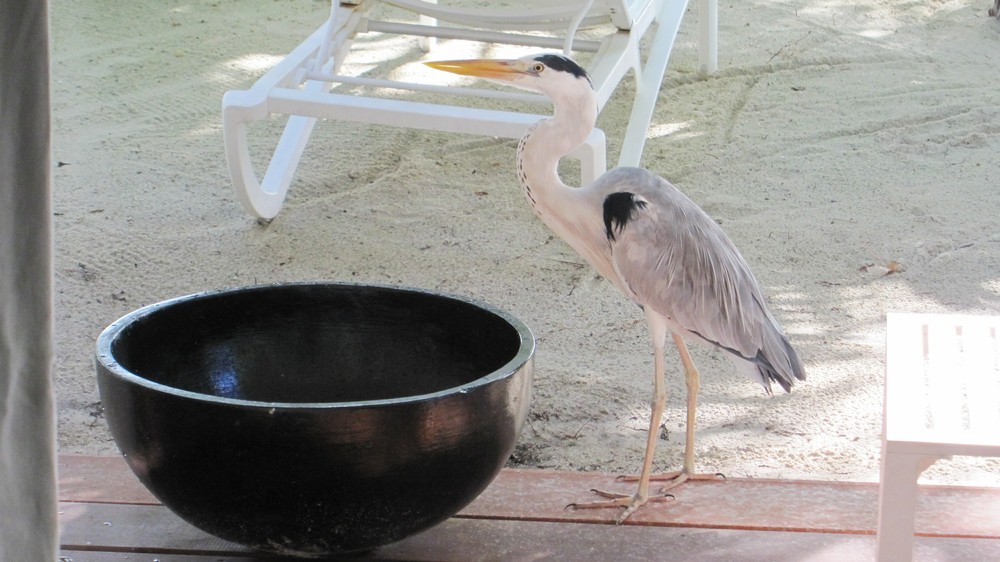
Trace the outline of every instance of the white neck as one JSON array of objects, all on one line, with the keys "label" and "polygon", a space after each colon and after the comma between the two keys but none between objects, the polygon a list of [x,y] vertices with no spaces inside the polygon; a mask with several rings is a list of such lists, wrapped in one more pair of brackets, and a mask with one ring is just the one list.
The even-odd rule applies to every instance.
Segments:
[{"label": "white neck", "polygon": [[558,165],[561,158],[581,146],[593,129],[596,121],[597,111],[596,97],[592,90],[588,88],[575,95],[553,98],[554,113],[551,118],[539,121],[522,138],[518,148],[517,161],[519,180],[529,201],[547,224],[552,213],[546,212],[566,197],[571,196],[572,189],[562,182],[558,174]]},{"label": "white neck", "polygon": [[600,250],[607,244],[602,235],[603,220],[599,202],[591,201],[587,188],[579,189],[567,186],[558,175],[558,165],[561,158],[581,146],[593,129],[596,120],[597,106],[593,92],[589,88],[575,99],[554,99],[555,109],[553,117],[539,122],[528,131],[519,144],[517,158],[518,176],[525,195],[538,215],[553,232],[569,244],[601,273],[610,279],[613,271],[607,256]]}]

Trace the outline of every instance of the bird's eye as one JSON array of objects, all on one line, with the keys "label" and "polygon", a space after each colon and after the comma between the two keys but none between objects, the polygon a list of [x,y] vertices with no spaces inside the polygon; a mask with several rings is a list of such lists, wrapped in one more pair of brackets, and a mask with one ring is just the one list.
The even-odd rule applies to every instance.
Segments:
[{"label": "bird's eye", "polygon": [[544,71],[545,67],[542,63],[537,63],[533,65],[532,70],[536,73],[540,73]]}]

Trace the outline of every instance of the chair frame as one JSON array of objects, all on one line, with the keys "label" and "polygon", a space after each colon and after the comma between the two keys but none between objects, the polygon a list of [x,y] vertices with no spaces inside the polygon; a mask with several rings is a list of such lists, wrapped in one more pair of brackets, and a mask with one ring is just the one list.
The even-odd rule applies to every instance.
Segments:
[{"label": "chair frame", "polygon": [[[619,166],[638,166],[663,76],[688,0],[552,0],[521,15],[508,10],[468,9],[438,4],[427,0],[331,0],[330,17],[288,55],[257,80],[248,90],[229,90],[223,97],[223,133],[228,167],[236,195],[247,213],[267,222],[279,213],[317,118],[516,139],[545,115],[337,93],[337,86],[372,86],[424,92],[547,103],[543,96],[474,88],[454,88],[340,74],[356,36],[371,32],[416,36],[426,52],[436,39],[460,39],[594,54],[590,73],[602,108],[630,69],[635,77],[636,93],[619,160]],[[270,118],[273,113],[289,117],[263,178],[258,180],[250,156],[246,124]],[[717,0],[699,0],[701,15],[699,55],[702,73],[709,74],[717,70]],[[581,160],[581,180],[586,184],[606,171],[606,139],[601,129],[595,129],[582,147],[570,155]],[[418,14],[420,23],[376,20],[370,16],[380,2]],[[618,29],[597,41],[578,37],[579,29],[608,22]],[[656,30],[644,61],[640,53],[640,41],[654,23]],[[542,36],[524,31],[560,29],[561,33]]]}]

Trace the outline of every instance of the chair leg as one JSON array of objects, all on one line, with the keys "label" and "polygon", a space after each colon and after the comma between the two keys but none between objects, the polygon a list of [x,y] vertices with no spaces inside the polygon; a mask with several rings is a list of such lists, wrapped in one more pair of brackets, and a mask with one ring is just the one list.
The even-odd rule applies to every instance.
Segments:
[{"label": "chair leg", "polygon": [[911,559],[915,524],[914,518],[917,502],[917,481],[921,473],[938,459],[921,455],[901,453],[888,453],[883,446],[879,493],[877,540],[877,562],[902,561]]},{"label": "chair leg", "polygon": [[[437,38],[430,36],[424,36],[419,38],[418,43],[421,50],[425,53],[429,53],[436,45]],[[432,26],[436,26],[438,21],[434,18],[420,13],[419,18],[419,22],[421,25]],[[426,0],[436,4],[438,0]]]},{"label": "chair leg", "polygon": [[585,186],[590,184],[607,171],[606,143],[606,136],[602,130],[595,128],[588,137],[584,144],[575,150],[570,156],[578,158],[580,162],[581,185]]},{"label": "chair leg", "polygon": [[223,107],[223,140],[231,179],[236,196],[245,210],[259,219],[268,221],[274,218],[282,207],[296,169],[311,133],[316,119],[302,116],[290,116],[262,181],[258,180],[251,161],[247,139],[246,123],[263,119],[259,114],[263,108],[265,118],[267,116],[265,103],[246,105],[238,103],[239,95],[249,92],[232,91],[225,93]]},{"label": "chair leg", "polygon": [[[301,80],[300,73],[326,61],[318,70],[333,72],[331,57],[337,58],[339,53],[333,53],[332,42],[337,34],[349,36],[358,26],[372,4],[346,0],[341,2],[331,2],[331,17],[280,62],[256,82],[251,89],[227,91],[223,97],[223,137],[227,161],[234,190],[245,211],[259,219],[269,221],[277,215],[283,205],[288,190],[317,118],[288,113],[289,118],[262,180],[258,181],[250,158],[246,127],[248,123],[267,119],[272,112],[270,105],[274,102],[270,98],[274,89]],[[329,92],[332,84],[320,81],[308,81],[302,89],[305,94]],[[346,41],[339,44],[340,50],[350,44]]]},{"label": "chair leg", "polygon": [[700,29],[699,48],[699,62],[702,75],[714,74],[718,69],[718,5],[717,0],[700,0],[699,11],[699,25]]},{"label": "chair leg", "polygon": [[618,166],[639,166],[649,126],[670,55],[687,2],[666,2],[657,18],[657,29],[652,43],[649,48],[649,54],[641,70],[636,77],[637,84],[635,97],[619,160]]}]

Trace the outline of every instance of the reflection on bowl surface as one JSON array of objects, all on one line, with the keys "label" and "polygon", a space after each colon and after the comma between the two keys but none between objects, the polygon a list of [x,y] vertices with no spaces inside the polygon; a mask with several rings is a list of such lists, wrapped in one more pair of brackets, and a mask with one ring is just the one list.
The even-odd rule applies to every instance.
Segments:
[{"label": "reflection on bowl surface", "polygon": [[139,309],[109,326],[97,340],[98,382],[109,425],[118,445],[135,474],[170,509],[202,530],[255,548],[292,555],[315,556],[371,549],[425,529],[458,512],[486,487],[509,457],[527,414],[532,376],[533,337],[522,322],[483,303],[415,289],[330,283],[262,286],[189,295]]}]

